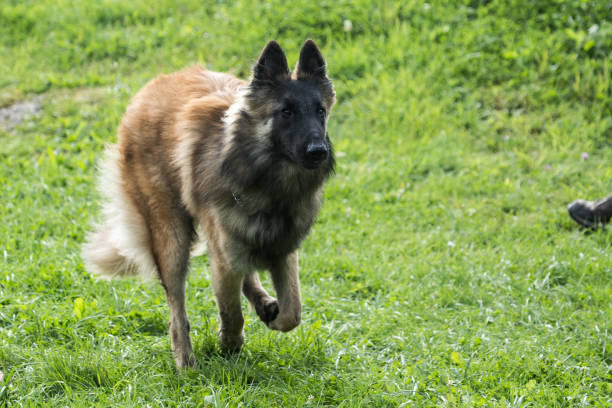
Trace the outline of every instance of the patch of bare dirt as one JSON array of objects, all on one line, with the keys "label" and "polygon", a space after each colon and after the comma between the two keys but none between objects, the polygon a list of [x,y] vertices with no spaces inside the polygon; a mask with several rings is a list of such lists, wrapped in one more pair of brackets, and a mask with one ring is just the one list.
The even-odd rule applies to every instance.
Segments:
[{"label": "patch of bare dirt", "polygon": [[35,99],[27,100],[17,102],[3,108],[0,108],[0,129],[11,129],[30,117],[37,115],[42,106],[40,97]]}]

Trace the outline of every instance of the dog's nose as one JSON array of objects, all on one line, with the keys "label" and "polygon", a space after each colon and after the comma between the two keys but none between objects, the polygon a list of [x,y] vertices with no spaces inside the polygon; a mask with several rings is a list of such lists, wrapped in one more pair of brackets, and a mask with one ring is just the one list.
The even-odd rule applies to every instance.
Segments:
[{"label": "dog's nose", "polygon": [[312,142],[308,144],[306,151],[306,156],[308,161],[315,162],[320,162],[326,159],[328,154],[328,149],[326,145],[323,141],[315,141],[317,142]]}]

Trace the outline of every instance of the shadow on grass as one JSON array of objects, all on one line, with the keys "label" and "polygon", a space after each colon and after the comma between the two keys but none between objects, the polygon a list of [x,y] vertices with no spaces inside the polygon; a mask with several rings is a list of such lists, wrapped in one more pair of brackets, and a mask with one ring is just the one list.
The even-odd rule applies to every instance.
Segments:
[{"label": "shadow on grass", "polygon": [[186,376],[191,377],[196,377],[209,383],[223,384],[226,378],[240,379],[241,383],[250,385],[267,384],[271,381],[280,381],[288,385],[293,382],[293,372],[299,372],[301,376],[331,368],[333,364],[332,360],[325,353],[322,341],[317,340],[306,342],[299,339],[305,332],[301,332],[292,337],[275,333],[258,338],[248,339],[240,352],[232,354],[224,353],[218,348],[216,336],[212,334],[203,338],[195,346],[195,353],[198,366],[195,370],[187,371]]}]

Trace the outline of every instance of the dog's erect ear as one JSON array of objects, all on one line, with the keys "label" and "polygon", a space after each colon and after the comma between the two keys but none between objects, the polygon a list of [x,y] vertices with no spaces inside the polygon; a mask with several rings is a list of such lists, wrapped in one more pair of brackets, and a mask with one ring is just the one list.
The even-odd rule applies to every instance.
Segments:
[{"label": "dog's erect ear", "polygon": [[326,78],[326,63],[319,49],[313,40],[309,39],[302,46],[298,63],[295,69],[294,74],[297,79],[302,79],[310,77],[315,78]]},{"label": "dog's erect ear", "polygon": [[276,81],[289,78],[290,74],[287,61],[285,54],[280,46],[276,41],[271,40],[264,48],[258,60],[253,69],[253,76],[254,80],[265,81]]}]

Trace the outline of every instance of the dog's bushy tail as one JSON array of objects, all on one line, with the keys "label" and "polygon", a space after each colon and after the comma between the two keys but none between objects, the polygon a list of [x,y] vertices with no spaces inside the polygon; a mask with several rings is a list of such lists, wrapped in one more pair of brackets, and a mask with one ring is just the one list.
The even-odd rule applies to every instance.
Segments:
[{"label": "dog's bushy tail", "polygon": [[152,255],[149,231],[143,218],[128,198],[123,187],[120,171],[120,159],[117,146],[111,146],[107,150],[100,167],[99,189],[105,200],[102,223],[95,225],[95,231],[88,235],[87,240],[82,249],[82,255],[86,269],[90,272],[108,278],[140,275],[153,278],[158,277],[158,271]]}]

